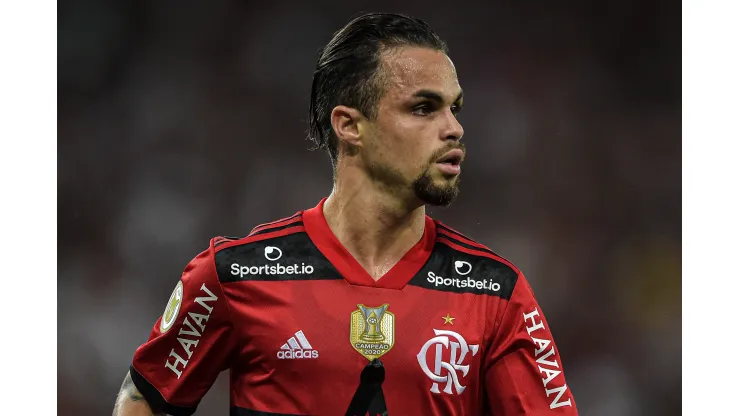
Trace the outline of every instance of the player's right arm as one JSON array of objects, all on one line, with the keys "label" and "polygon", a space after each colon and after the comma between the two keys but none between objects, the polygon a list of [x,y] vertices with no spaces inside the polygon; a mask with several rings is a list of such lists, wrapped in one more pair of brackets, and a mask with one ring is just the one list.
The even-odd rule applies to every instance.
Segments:
[{"label": "player's right arm", "polygon": [[147,341],[136,350],[129,372],[124,382],[115,407],[114,416],[171,414],[177,416],[188,416],[194,413],[199,402],[212,386],[220,372],[230,367],[236,343],[233,337],[234,328],[228,304],[216,271],[213,239],[209,248],[201,253],[188,264],[167,303],[164,313],[156,322]]},{"label": "player's right arm", "polygon": [[151,406],[141,394],[136,387],[131,377],[130,372],[128,372],[124,380],[118,395],[113,413],[113,416],[164,416],[165,413],[153,410]]}]

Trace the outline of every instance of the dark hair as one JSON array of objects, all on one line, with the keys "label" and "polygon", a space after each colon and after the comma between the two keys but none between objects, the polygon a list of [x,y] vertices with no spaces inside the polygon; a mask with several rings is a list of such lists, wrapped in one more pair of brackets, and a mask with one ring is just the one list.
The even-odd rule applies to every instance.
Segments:
[{"label": "dark hair", "polygon": [[368,13],[355,18],[337,32],[321,52],[313,76],[309,113],[309,139],[315,142],[316,148],[327,150],[334,166],[338,157],[338,141],[331,125],[330,116],[334,106],[345,105],[359,110],[367,117],[371,119],[376,117],[377,104],[384,91],[384,85],[379,67],[381,53],[390,48],[400,46],[422,46],[448,53],[447,46],[426,22],[419,19],[400,14],[382,13]]}]

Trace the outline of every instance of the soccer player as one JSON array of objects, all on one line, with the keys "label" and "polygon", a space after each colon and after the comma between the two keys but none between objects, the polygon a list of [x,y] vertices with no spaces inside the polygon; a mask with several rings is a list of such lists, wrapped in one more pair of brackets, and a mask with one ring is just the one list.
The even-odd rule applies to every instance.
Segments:
[{"label": "soccer player", "polygon": [[314,72],[309,113],[311,138],[330,155],[334,171],[333,192],[313,207],[283,219],[257,226],[244,238],[217,237],[188,264],[146,342],[137,349],[115,406],[114,415],[192,414],[221,371],[230,369],[231,415],[577,415],[577,409],[549,326],[522,272],[507,259],[425,214],[425,205],[445,206],[456,199],[464,156],[463,129],[456,117],[463,104],[463,93],[445,44],[423,20],[396,14],[370,13],[357,18],[338,31],[323,50]]}]

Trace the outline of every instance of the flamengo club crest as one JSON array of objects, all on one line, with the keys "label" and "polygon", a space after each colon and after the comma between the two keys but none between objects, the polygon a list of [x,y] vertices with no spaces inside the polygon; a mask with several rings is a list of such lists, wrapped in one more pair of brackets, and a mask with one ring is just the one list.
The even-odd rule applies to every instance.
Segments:
[{"label": "flamengo club crest", "polygon": [[460,379],[465,377],[469,371],[469,365],[461,365],[469,352],[473,357],[478,353],[479,345],[469,345],[462,336],[453,331],[433,329],[436,336],[425,342],[417,356],[418,361],[425,375],[433,381],[430,392],[440,394],[440,385],[444,385],[443,392],[449,394],[462,394],[466,387],[462,385]]},{"label": "flamengo club crest", "polygon": [[354,349],[370,361],[385,354],[393,347],[395,339],[395,315],[388,311],[388,303],[378,307],[368,307],[358,303],[358,310],[352,312],[350,320],[351,325],[350,332],[350,341]]}]

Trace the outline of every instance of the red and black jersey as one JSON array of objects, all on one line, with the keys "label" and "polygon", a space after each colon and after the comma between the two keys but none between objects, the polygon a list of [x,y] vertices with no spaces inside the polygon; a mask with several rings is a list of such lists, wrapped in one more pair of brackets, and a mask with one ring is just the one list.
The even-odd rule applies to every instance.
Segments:
[{"label": "red and black jersey", "polygon": [[376,282],[344,248],[330,230],[323,215],[323,200],[318,206],[283,220],[260,226],[243,239],[217,238],[187,266],[161,317],[155,325],[147,342],[136,350],[130,372],[138,389],[153,406],[175,415],[190,415],[222,370],[230,370],[232,415],[507,415],[576,415],[576,404],[564,376],[561,360],[549,327],[524,276],[512,263],[428,216],[423,238],[385,275]]}]

